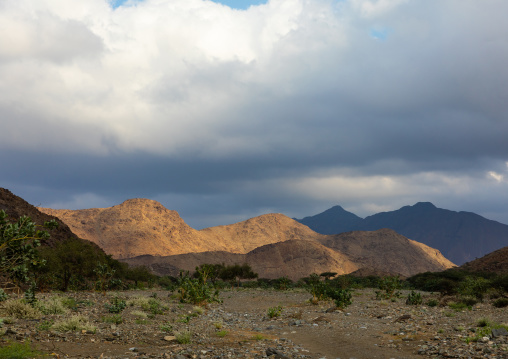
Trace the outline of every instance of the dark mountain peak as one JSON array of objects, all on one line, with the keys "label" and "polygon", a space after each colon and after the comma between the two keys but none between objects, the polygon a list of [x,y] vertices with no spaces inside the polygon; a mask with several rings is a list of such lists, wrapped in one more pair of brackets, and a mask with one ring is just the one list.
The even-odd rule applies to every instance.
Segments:
[{"label": "dark mountain peak", "polygon": [[322,234],[335,234],[350,231],[357,224],[362,221],[362,218],[354,214],[343,209],[339,204],[328,209],[323,212],[313,216],[309,216],[302,219],[294,219],[297,221]]},{"label": "dark mountain peak", "polygon": [[417,209],[423,209],[427,210],[432,209],[436,209],[437,207],[433,204],[430,202],[417,202],[416,204],[412,206],[412,208]]}]

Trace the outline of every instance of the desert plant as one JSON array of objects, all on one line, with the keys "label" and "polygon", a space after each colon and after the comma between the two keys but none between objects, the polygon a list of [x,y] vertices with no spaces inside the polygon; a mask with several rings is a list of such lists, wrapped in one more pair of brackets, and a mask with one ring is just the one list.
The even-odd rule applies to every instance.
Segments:
[{"label": "desert plant", "polygon": [[347,289],[331,288],[329,288],[326,293],[327,296],[333,300],[337,308],[343,309],[344,308],[352,304],[352,296],[351,292]]},{"label": "desert plant", "polygon": [[167,323],[166,324],[162,324],[160,327],[160,330],[164,332],[168,332],[169,333],[173,331],[173,326],[171,324]]},{"label": "desert plant", "polygon": [[57,297],[59,296],[55,296],[53,297],[47,298],[38,302],[36,306],[42,313],[46,315],[55,314],[55,315],[68,313],[67,312],[67,308],[63,305],[62,300],[63,298]]},{"label": "desert plant", "polygon": [[151,298],[149,298],[148,302],[143,304],[142,305],[143,310],[147,311],[153,315],[162,314],[168,309],[168,307],[162,304],[159,300]]},{"label": "desert plant", "polygon": [[216,335],[220,337],[225,337],[229,332],[226,330],[221,330],[217,332]]},{"label": "desert plant", "polygon": [[266,338],[261,334],[256,334],[252,336],[252,339],[258,341],[264,340]]},{"label": "desert plant", "polygon": [[174,333],[177,341],[180,344],[188,344],[190,343],[192,338],[192,334],[191,332],[187,330],[182,330],[184,331],[179,331]]},{"label": "desert plant", "polygon": [[422,298],[421,294],[413,291],[411,291],[408,295],[407,299],[406,300],[406,304],[411,305],[421,305],[423,301]]},{"label": "desert plant", "polygon": [[39,357],[44,354],[39,351],[32,348],[30,342],[26,341],[27,342],[19,343],[14,342],[12,343],[8,343],[7,345],[0,347],[0,359],[23,359]]},{"label": "desert plant", "polygon": [[219,295],[219,290],[211,284],[203,281],[203,279],[199,278],[192,278],[187,275],[182,275],[179,279],[178,287],[178,291],[180,295],[180,301],[183,303],[191,303],[197,305],[201,305],[205,306],[209,303],[214,302],[221,302]]},{"label": "desert plant", "polygon": [[96,332],[96,327],[90,324],[85,316],[81,315],[74,315],[69,318],[63,319],[56,322],[53,326],[54,329],[60,331],[79,331],[84,330],[92,332]]},{"label": "desert plant", "polygon": [[53,326],[54,322],[52,321],[44,320],[46,321],[42,321],[37,327],[37,330],[42,331],[47,331]]},{"label": "desert plant", "polygon": [[123,321],[123,319],[121,315],[111,315],[109,316],[103,317],[101,318],[103,322],[108,323],[116,324],[117,325],[122,323]]},{"label": "desert plant", "polygon": [[136,317],[143,318],[147,318],[148,316],[149,315],[145,312],[137,310],[133,311],[132,310],[131,315],[132,315]]},{"label": "desert plant", "polygon": [[459,284],[458,292],[461,296],[466,297],[473,297],[481,301],[483,300],[484,294],[490,286],[490,281],[482,277],[478,277],[468,276]]},{"label": "desert plant", "polygon": [[399,295],[398,289],[402,288],[402,284],[399,277],[395,276],[388,276],[382,278],[379,283],[379,288],[381,291],[376,291],[376,299],[391,299],[395,296]]},{"label": "desert plant", "polygon": [[110,304],[106,303],[105,306],[107,310],[111,313],[120,313],[126,308],[126,304],[125,300],[120,299],[117,295],[111,301],[110,299]]},{"label": "desert plant", "polygon": [[283,309],[281,305],[274,307],[270,307],[267,312],[268,317],[271,318],[279,317],[281,314]]},{"label": "desert plant", "polygon": [[438,300],[434,299],[429,299],[426,303],[427,306],[431,307],[435,307],[439,304]]},{"label": "desert plant", "polygon": [[506,298],[502,297],[504,298],[500,298],[496,299],[493,303],[493,306],[497,308],[503,308],[508,306],[508,298]]},{"label": "desert plant", "polygon": [[1,287],[0,289],[0,302],[2,302],[8,299],[9,297]]},{"label": "desert plant", "polygon": [[[37,229],[38,225],[33,222],[30,217],[22,216],[14,223],[8,220],[8,216],[4,210],[0,210],[0,273],[6,275],[8,279],[16,283],[24,283],[34,281],[34,275],[37,270],[44,265],[44,261],[40,260],[37,248],[41,245],[41,241],[45,241],[50,237],[47,231]],[[49,229],[57,228],[58,224],[55,220],[44,223],[44,228]]]},{"label": "desert plant", "polygon": [[33,307],[21,299],[10,299],[2,303],[3,305],[1,309],[3,313],[9,316],[20,319],[36,319],[40,317],[42,313],[38,309]]}]

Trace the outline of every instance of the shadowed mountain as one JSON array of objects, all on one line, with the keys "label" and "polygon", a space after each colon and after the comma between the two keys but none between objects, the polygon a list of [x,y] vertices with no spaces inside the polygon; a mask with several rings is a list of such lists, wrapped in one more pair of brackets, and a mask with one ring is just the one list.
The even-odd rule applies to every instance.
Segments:
[{"label": "shadowed mountain", "polygon": [[[389,228],[409,238],[440,250],[443,255],[455,263],[461,264],[491,252],[504,246],[508,243],[508,225],[487,219],[471,212],[457,212],[438,208],[428,202],[421,202],[411,206],[406,206],[394,211],[379,213],[368,217],[353,225],[346,221],[341,227],[336,224],[336,228],[349,231],[354,230],[371,231],[383,228]],[[310,228],[320,233],[329,233],[331,226],[321,225],[315,225]]]},{"label": "shadowed mountain", "polygon": [[503,248],[502,248],[488,254],[483,257],[479,258],[467,263],[463,264],[460,268],[468,271],[479,272],[492,272],[500,274],[508,274],[508,246]]},{"label": "shadowed mountain", "polygon": [[131,265],[146,265],[156,273],[162,275],[177,275],[180,269],[194,271],[195,267],[203,263],[232,265],[246,263],[262,278],[274,279],[283,276],[296,280],[314,273],[333,272],[340,274],[347,274],[367,267],[370,274],[399,274],[403,276],[408,276],[427,271],[441,271],[455,266],[443,257],[438,251],[404,237],[391,230],[384,229],[374,232],[352,232],[336,236],[322,236],[319,242],[304,240],[291,240],[265,245],[255,249],[245,254],[235,254],[222,251],[214,252],[193,253],[162,257],[148,256],[141,256],[121,260]]},{"label": "shadowed mountain", "polygon": [[350,231],[364,219],[356,215],[343,209],[342,207],[337,205],[319,214],[313,216],[309,216],[302,219],[294,219],[297,221],[308,226],[308,227],[321,234],[335,234]]},{"label": "shadowed mountain", "polygon": [[50,238],[44,245],[52,246],[57,243],[73,238],[77,238],[76,234],[72,232],[68,225],[58,218],[41,212],[34,206],[30,204],[20,197],[15,195],[10,191],[0,187],[0,210],[4,210],[7,214],[10,221],[17,221],[20,216],[29,216],[37,225],[42,226],[46,221],[56,220],[59,224],[58,228],[49,230]]}]

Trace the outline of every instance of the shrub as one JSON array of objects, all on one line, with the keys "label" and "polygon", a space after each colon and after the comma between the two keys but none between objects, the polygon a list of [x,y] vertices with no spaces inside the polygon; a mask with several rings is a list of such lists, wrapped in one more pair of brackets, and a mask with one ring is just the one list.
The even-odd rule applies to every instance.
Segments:
[{"label": "shrub", "polygon": [[0,289],[0,302],[2,302],[8,299],[9,297],[1,287]]},{"label": "shrub", "polygon": [[267,314],[269,318],[273,318],[278,317],[281,315],[283,307],[279,305],[280,306],[274,307],[270,307],[268,310]]},{"label": "shrub", "polygon": [[225,337],[229,332],[226,330],[221,330],[217,332],[217,334],[216,332],[217,336],[221,337]]},{"label": "shrub", "polygon": [[329,288],[326,293],[326,294],[329,298],[333,299],[336,306],[338,308],[342,309],[352,304],[352,295],[350,291],[346,289],[337,289]]},{"label": "shrub", "polygon": [[11,299],[4,302],[3,307],[3,312],[8,316],[20,319],[37,319],[41,316],[41,312],[36,308],[32,307],[31,305],[20,299]]},{"label": "shrub", "polygon": [[413,291],[411,291],[408,296],[406,300],[406,304],[411,305],[418,305],[422,304],[423,301],[422,300],[421,294]]},{"label": "shrub", "polygon": [[102,317],[102,321],[106,323],[112,323],[117,325],[122,323],[123,321],[123,317],[122,319],[121,315],[110,315],[112,316]]},{"label": "shrub", "polygon": [[508,298],[498,298],[500,299],[496,299],[493,303],[493,306],[497,308],[503,308],[508,306]]},{"label": "shrub", "polygon": [[68,312],[68,311],[66,307],[64,306],[62,302],[63,298],[57,297],[52,297],[45,299],[38,302],[36,307],[44,314],[47,315],[55,314],[53,315],[64,314]]},{"label": "shrub", "polygon": [[482,302],[484,294],[490,286],[490,281],[484,278],[478,277],[468,276],[459,284],[458,293],[465,297],[472,297],[476,298]]},{"label": "shrub", "polygon": [[399,292],[395,292],[399,289],[401,289],[402,285],[401,281],[400,281],[399,277],[395,276],[388,276],[382,278],[379,284],[379,288],[381,291],[376,292],[376,299],[391,299],[395,296],[399,296]]},{"label": "shrub", "polygon": [[126,302],[116,296],[110,301],[111,304],[106,303],[105,306],[107,310],[111,313],[120,313],[124,310],[126,306]]},{"label": "shrub", "polygon": [[149,298],[148,302],[143,304],[142,305],[143,310],[147,311],[153,315],[162,314],[168,309],[168,307],[163,305],[159,300],[151,298]]},{"label": "shrub", "polygon": [[170,333],[171,332],[173,331],[173,326],[171,324],[167,323],[162,325],[161,324],[160,329],[161,331]]},{"label": "shrub", "polygon": [[95,327],[89,323],[85,316],[81,315],[74,315],[69,318],[58,321],[53,326],[54,329],[60,331],[79,331],[84,330],[93,332],[97,331]]},{"label": "shrub", "polygon": [[221,302],[219,295],[219,290],[211,284],[202,280],[204,279],[198,278],[191,278],[187,275],[180,277],[178,287],[178,291],[180,295],[180,301],[184,303],[191,303],[197,305],[206,305],[212,302]]},{"label": "shrub", "polygon": [[31,348],[30,342],[28,341],[22,343],[10,343],[7,345],[0,347],[0,359],[21,359],[40,357],[43,353],[37,350]]},{"label": "shrub", "polygon": [[439,304],[438,300],[434,299],[429,299],[426,303],[427,306],[431,307],[435,307]]},{"label": "shrub", "polygon": [[190,331],[186,330],[182,331],[179,331],[174,333],[177,341],[180,344],[188,344],[191,342],[192,334]]}]

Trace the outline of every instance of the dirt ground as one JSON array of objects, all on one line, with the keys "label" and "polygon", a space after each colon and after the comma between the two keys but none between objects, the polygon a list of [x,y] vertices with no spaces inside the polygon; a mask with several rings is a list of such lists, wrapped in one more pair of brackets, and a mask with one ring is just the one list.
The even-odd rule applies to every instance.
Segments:
[{"label": "dirt ground", "polygon": [[[179,303],[172,293],[165,291],[136,291],[108,293],[59,293],[60,297],[73,298],[78,305],[73,311],[63,314],[42,315],[34,319],[7,319],[0,306],[0,316],[4,321],[0,342],[6,346],[8,342],[30,340],[35,347],[58,358],[252,358],[263,358],[269,356],[273,358],[398,358],[508,358],[508,338],[504,336],[496,337],[483,337],[478,341],[473,341],[478,321],[483,318],[501,324],[508,324],[508,311],[504,308],[495,308],[488,302],[475,305],[472,310],[453,310],[446,306],[405,305],[406,293],[394,300],[376,300],[374,290],[358,290],[353,292],[353,304],[341,311],[331,310],[332,302],[321,302],[315,306],[309,302],[310,294],[301,290],[282,291],[250,289],[222,291],[223,304],[213,303],[203,311],[191,305]],[[80,313],[94,329],[56,330],[58,322]],[[164,313],[152,314],[134,300],[154,298],[164,307]],[[106,307],[115,296],[130,304],[119,314],[111,314]],[[423,293],[424,303],[431,298],[440,299],[437,295]],[[190,343],[182,343],[181,336],[187,332],[190,336]],[[280,315],[269,319],[269,312],[276,312],[280,306]],[[39,302],[43,302],[53,295],[40,296]]]}]

